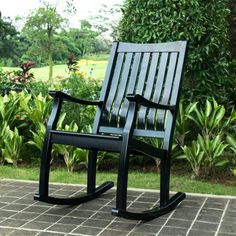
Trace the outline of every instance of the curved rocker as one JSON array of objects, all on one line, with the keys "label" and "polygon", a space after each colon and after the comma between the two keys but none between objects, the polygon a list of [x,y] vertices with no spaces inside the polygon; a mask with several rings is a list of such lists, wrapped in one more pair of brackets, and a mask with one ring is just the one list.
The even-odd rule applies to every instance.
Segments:
[{"label": "curved rocker", "polygon": [[113,215],[129,219],[134,220],[142,220],[146,221],[151,220],[155,218],[159,217],[170,212],[171,211],[186,197],[185,193],[179,192],[178,192],[171,198],[169,200],[165,206],[161,207],[155,207],[149,210],[148,210],[141,212],[132,212],[124,210],[113,208],[112,211],[112,215]]},{"label": "curved rocker", "polygon": [[108,182],[104,182],[103,184],[96,188],[94,192],[92,193],[82,194],[76,197],[66,198],[60,198],[48,196],[45,196],[37,194],[34,195],[34,199],[40,201],[47,203],[53,204],[64,205],[75,205],[83,203],[91,200],[96,198],[101,194],[108,190],[114,186],[114,183],[110,181],[106,181]]}]

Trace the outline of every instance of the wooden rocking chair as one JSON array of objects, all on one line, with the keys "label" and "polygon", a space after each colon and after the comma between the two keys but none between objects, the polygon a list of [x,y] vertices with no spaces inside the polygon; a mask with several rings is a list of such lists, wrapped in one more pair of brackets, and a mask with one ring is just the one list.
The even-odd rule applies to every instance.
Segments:
[{"label": "wooden rocking chair", "polygon": [[[177,192],[173,197],[169,198],[170,161],[171,149],[181,85],[183,68],[185,59],[187,42],[183,41],[153,44],[139,44],[119,42],[113,43],[105,78],[103,84],[99,101],[88,101],[76,98],[59,91],[53,91],[49,94],[55,98],[51,114],[48,121],[41,161],[39,189],[39,193],[35,195],[34,199],[52,204],[79,204],[93,199],[113,187],[113,182],[107,182],[96,188],[96,166],[97,152],[101,150],[120,153],[120,159],[117,184],[116,206],[112,211],[113,215],[131,219],[144,220],[149,220],[167,213],[177,206],[185,197],[184,193]],[[90,150],[88,160],[87,193],[81,196],[70,198],[57,198],[49,195],[49,178],[52,144],[59,144],[72,145],[81,148]],[[127,210],[127,189],[129,154],[136,154],[160,158],[161,162],[160,183],[160,206],[143,212],[131,212]],[[73,102],[85,105],[97,105],[97,111],[94,121],[92,133],[78,133],[55,130],[63,102]],[[161,149],[151,145],[136,137],[156,138],[161,139],[163,143]]]}]

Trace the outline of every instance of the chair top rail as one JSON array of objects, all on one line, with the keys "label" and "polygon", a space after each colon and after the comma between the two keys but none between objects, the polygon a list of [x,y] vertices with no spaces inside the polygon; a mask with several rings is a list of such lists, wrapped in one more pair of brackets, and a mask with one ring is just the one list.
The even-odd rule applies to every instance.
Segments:
[{"label": "chair top rail", "polygon": [[184,48],[186,47],[187,41],[177,41],[173,42],[161,43],[156,43],[140,44],[132,43],[120,42],[118,46],[117,52],[119,53],[126,52],[131,52],[135,53],[136,52],[153,52],[151,53],[158,52],[179,52]]}]

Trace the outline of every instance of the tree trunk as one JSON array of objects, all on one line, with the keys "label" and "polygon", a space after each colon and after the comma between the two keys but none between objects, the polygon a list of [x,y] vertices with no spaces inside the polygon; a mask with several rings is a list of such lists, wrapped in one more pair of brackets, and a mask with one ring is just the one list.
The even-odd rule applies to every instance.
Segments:
[{"label": "tree trunk", "polygon": [[49,72],[49,82],[52,82],[53,70],[53,65],[52,54],[53,53],[49,52],[48,57]]},{"label": "tree trunk", "polygon": [[48,36],[48,57],[49,73],[49,82],[52,83],[53,81],[52,82],[53,70],[53,64],[52,53],[53,37],[53,30],[52,26],[49,25],[48,28],[47,32]]}]

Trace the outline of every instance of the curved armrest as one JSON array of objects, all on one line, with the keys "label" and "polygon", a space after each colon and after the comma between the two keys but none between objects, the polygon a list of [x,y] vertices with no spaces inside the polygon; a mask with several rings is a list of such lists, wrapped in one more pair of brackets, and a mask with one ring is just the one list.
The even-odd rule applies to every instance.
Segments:
[{"label": "curved armrest", "polygon": [[86,100],[73,97],[61,91],[49,91],[49,95],[55,98],[58,98],[63,100],[70,101],[81,104],[86,105],[96,105],[101,106],[103,103],[103,101],[90,101]]},{"label": "curved armrest", "polygon": [[142,105],[150,108],[154,108],[166,110],[171,110],[169,111],[174,112],[176,107],[175,105],[166,105],[153,102],[149,100],[138,94],[134,95],[135,94],[127,94],[126,98],[131,102],[134,102],[140,105]]}]

